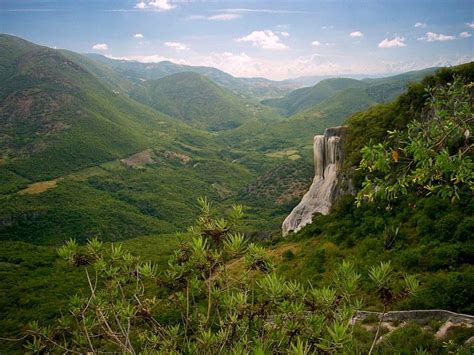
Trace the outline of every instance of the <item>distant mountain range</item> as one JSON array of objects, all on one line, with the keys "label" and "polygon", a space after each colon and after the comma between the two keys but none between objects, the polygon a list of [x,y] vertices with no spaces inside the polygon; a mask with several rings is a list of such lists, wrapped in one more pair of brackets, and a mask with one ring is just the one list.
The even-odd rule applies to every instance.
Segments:
[{"label": "distant mountain range", "polygon": [[[318,75],[306,76],[278,81],[257,77],[251,78],[235,77],[216,68],[203,66],[194,66],[179,64],[168,61],[163,61],[155,63],[144,63],[132,60],[114,59],[98,54],[88,52],[85,56],[110,68],[133,83],[138,83],[148,80],[159,79],[169,75],[184,72],[192,72],[200,74],[210,79],[219,85],[229,90],[238,95],[248,99],[259,100],[282,97],[296,89],[313,86],[324,80],[329,79],[340,78],[342,75]],[[386,74],[371,75],[363,74],[346,74],[345,78],[361,80],[382,79],[395,76]],[[428,72],[436,68],[428,68]]]},{"label": "distant mountain range", "polygon": [[107,65],[134,83],[139,83],[148,80],[159,79],[169,75],[184,72],[192,72],[200,74],[210,79],[221,86],[245,98],[260,99],[283,96],[290,91],[302,86],[296,83],[272,81],[264,78],[237,78],[218,69],[210,67],[200,66],[192,66],[172,63],[168,61],[164,61],[156,63],[143,63],[134,61],[111,59],[102,55],[94,54],[86,54],[86,56],[96,61]]}]

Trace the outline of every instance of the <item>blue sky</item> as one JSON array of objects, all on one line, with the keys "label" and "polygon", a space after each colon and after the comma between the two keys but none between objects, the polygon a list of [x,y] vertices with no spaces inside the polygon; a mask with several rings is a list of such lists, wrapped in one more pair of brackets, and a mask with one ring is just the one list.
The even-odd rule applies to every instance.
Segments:
[{"label": "blue sky", "polygon": [[234,1],[176,0],[0,0],[0,32],[13,34],[43,45],[81,52],[94,52],[117,58],[123,58],[149,62],[169,60],[179,63],[213,66],[237,76],[261,76],[277,80],[307,75],[379,74],[400,72],[434,66],[457,64],[473,60],[474,2],[451,0],[436,1],[376,0],[321,0],[266,1],[248,0]]}]

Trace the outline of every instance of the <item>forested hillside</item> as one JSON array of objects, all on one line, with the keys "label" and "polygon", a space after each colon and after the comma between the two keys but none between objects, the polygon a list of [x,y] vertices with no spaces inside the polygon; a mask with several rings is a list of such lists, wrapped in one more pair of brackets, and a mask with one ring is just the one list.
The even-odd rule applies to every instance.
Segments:
[{"label": "forested hillside", "polygon": [[[294,255],[286,260],[280,267],[294,277],[310,275],[314,282],[329,279],[336,260],[349,259],[361,267],[381,260],[391,261],[397,270],[420,275],[423,290],[416,296],[398,307],[424,309],[433,308],[448,309],[469,314],[474,313],[472,288],[474,271],[472,264],[474,253],[474,214],[472,158],[472,139],[469,132],[473,128],[472,115],[472,83],[474,79],[474,63],[464,65],[442,70],[424,79],[421,83],[411,85],[407,92],[391,103],[378,105],[350,117],[347,122],[348,132],[345,147],[345,174],[352,179],[362,201],[369,191],[364,183],[378,175],[360,167],[362,157],[367,160],[369,152],[365,147],[369,145],[378,149],[379,145],[391,141],[389,132],[398,132],[394,137],[404,135],[411,123],[427,121],[428,127],[437,127],[437,113],[446,119],[455,113],[463,118],[466,126],[455,124],[447,130],[452,137],[446,147],[454,159],[461,150],[469,167],[464,173],[467,179],[459,184],[457,195],[447,195],[439,190],[413,186],[403,177],[409,169],[403,164],[404,155],[408,154],[398,142],[399,154],[387,158],[395,168],[393,179],[384,178],[390,185],[382,185],[380,189],[385,190],[403,180],[407,184],[395,193],[395,199],[389,194],[382,198],[375,198],[372,202],[366,201],[357,206],[352,195],[341,199],[329,216],[315,216],[313,223],[292,237],[291,247]],[[450,88],[439,97],[440,106],[434,107],[427,87]],[[432,180],[433,186],[446,184],[449,188],[458,172],[443,164],[452,180]],[[457,79],[459,87],[464,87],[465,96],[461,96],[452,83]],[[412,173],[417,174],[429,174],[420,164]],[[375,155],[377,164],[384,164],[380,157]],[[428,154],[427,147],[424,151],[414,154]]]},{"label": "forested hillside", "polygon": [[211,131],[220,131],[235,128],[247,121],[261,119],[276,114],[262,106],[246,101],[201,75],[193,72],[182,72],[156,80],[149,80],[145,82],[130,93],[131,97],[160,111],[177,118],[194,127]]},{"label": "forested hillside", "polygon": [[[391,101],[405,90],[409,83],[418,81],[427,75],[434,72],[437,68],[431,68],[407,73],[386,78],[357,80],[356,79],[338,78],[325,79],[313,86],[294,90],[282,98],[269,99],[261,101],[263,104],[274,107],[279,108],[285,115],[289,116],[302,111],[316,111],[318,105],[328,99],[332,98],[337,94],[344,96],[347,92],[354,91],[367,96],[373,102],[381,103]],[[349,98],[344,100],[347,106],[351,106],[356,100],[350,101]]]}]

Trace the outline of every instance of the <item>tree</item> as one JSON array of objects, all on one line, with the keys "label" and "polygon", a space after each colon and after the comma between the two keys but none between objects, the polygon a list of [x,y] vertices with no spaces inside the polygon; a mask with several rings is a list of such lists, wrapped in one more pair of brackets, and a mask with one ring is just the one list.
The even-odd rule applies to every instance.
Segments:
[{"label": "tree", "polygon": [[365,200],[372,201],[376,199],[390,201],[411,192],[423,195],[433,194],[453,200],[460,198],[459,194],[462,189],[474,190],[474,166],[472,158],[473,147],[472,136],[474,119],[472,107],[472,93],[473,83],[463,84],[459,77],[455,77],[454,81],[443,86],[439,86],[426,89],[429,99],[427,103],[427,113],[423,119],[410,121],[405,130],[388,131],[387,139],[381,143],[364,147],[361,151],[362,157],[359,168],[368,173],[356,200],[359,205]]},{"label": "tree", "polygon": [[200,199],[201,216],[182,238],[181,244],[169,261],[169,268],[161,272],[153,263],[143,262],[123,249],[120,244],[111,244],[108,248],[95,238],[83,247],[70,240],[57,252],[72,265],[84,268],[90,290],[86,296],[77,294],[70,300],[69,313],[59,318],[54,326],[40,327],[36,321],[30,325],[26,347],[29,351],[96,352],[103,351],[133,353],[290,353],[294,354],[352,352],[356,349],[351,322],[356,312],[362,305],[362,300],[356,296],[360,276],[349,262],[343,262],[335,273],[333,285],[320,288],[307,287],[295,281],[286,281],[275,272],[264,248],[247,241],[243,235],[234,231],[242,215],[242,206],[235,206],[226,217],[217,217],[210,203],[205,199]]}]

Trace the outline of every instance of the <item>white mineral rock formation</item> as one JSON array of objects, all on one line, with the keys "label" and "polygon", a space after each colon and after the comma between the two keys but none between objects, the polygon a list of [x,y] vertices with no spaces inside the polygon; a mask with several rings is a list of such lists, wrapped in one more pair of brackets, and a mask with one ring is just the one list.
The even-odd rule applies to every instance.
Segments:
[{"label": "white mineral rock formation", "polygon": [[301,201],[286,218],[282,226],[282,232],[285,237],[290,231],[298,232],[304,226],[312,222],[312,217],[315,213],[328,214],[333,203],[340,193],[340,189],[338,186],[338,171],[342,164],[343,156],[341,139],[342,140],[347,127],[341,126],[326,129],[324,135],[316,135],[314,138],[314,156],[315,176],[309,190],[303,197]]}]

